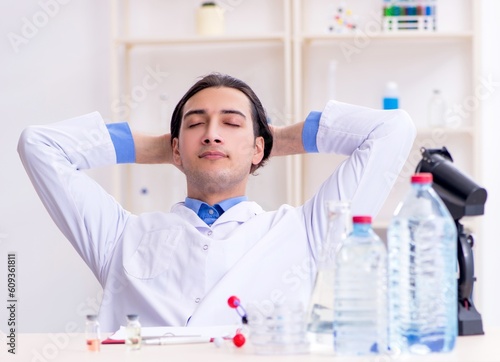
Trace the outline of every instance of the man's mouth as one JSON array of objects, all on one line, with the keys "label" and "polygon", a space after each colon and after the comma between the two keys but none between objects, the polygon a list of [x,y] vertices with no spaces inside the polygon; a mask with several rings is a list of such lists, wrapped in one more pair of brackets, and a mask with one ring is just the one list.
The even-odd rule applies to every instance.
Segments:
[{"label": "man's mouth", "polygon": [[199,158],[203,158],[211,160],[222,159],[220,158],[225,158],[227,157],[225,153],[218,151],[204,151],[206,152],[202,152],[199,156]]}]

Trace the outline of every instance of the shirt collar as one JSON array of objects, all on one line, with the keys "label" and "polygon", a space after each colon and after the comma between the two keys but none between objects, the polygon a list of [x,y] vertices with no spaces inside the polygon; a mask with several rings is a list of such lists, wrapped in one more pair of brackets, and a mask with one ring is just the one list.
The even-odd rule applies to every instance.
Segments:
[{"label": "shirt collar", "polygon": [[[210,225],[224,212],[230,208],[243,201],[247,201],[249,199],[245,196],[241,196],[224,200],[212,206],[211,206],[206,203],[199,200],[187,197],[185,200],[185,206],[189,208],[195,212],[200,218]],[[207,215],[207,208],[216,210],[215,214],[211,214]]]}]

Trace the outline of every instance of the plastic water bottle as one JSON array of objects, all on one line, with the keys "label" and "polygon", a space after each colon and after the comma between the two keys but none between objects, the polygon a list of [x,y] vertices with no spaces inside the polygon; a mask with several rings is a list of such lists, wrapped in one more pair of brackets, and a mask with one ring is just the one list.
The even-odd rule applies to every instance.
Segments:
[{"label": "plastic water bottle", "polygon": [[387,316],[388,312],[387,299],[387,251],[385,245],[375,233],[372,228],[370,216],[353,216],[353,231],[345,241],[337,254],[334,290],[334,352],[339,355],[363,355],[383,353],[387,353]]},{"label": "plastic water bottle", "polygon": [[430,127],[442,127],[446,125],[446,113],[447,111],[446,106],[446,102],[439,89],[434,89],[432,97],[429,101],[428,110],[428,122]]},{"label": "plastic water bottle", "polygon": [[327,201],[326,206],[328,224],[326,238],[322,245],[317,262],[317,273],[315,283],[311,297],[308,311],[307,328],[311,351],[321,350],[333,350],[333,333],[334,275],[335,259],[336,253],[340,246],[347,237],[351,230],[350,202],[346,201]]},{"label": "plastic water bottle", "polygon": [[389,259],[388,263],[389,285],[389,326],[390,334],[389,341],[391,351],[395,353],[406,352],[421,354],[432,352],[447,352],[454,348],[457,335],[457,235],[455,223],[443,202],[432,188],[432,174],[428,173],[414,174],[411,179],[412,187],[409,193],[397,208],[388,230],[388,241]]}]

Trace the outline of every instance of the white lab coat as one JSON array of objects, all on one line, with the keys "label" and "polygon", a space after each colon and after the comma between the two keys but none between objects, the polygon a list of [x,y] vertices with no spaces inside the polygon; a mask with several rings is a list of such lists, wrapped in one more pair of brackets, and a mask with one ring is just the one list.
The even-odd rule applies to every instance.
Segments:
[{"label": "white lab coat", "polygon": [[124,323],[126,314],[139,314],[143,326],[178,325],[218,325],[236,323],[238,314],[227,306],[228,296],[237,295],[245,306],[252,304],[262,311],[269,310],[276,303],[300,302],[307,305],[315,274],[315,258],[326,229],[324,202],[331,199],[351,199],[353,213],[375,216],[386,198],[410,151],[415,135],[415,129],[409,116],[402,110],[382,111],[330,101],[323,111],[316,139],[319,152],[350,155],[324,183],[314,196],[300,207],[283,206],[275,211],[265,211],[256,203],[248,201],[240,203],[228,210],[210,227],[181,202],[175,205],[169,213],[157,212],[134,215],[123,209],[121,205],[81,170],[115,164],[116,158],[114,147],[104,122],[97,112],[49,125],[28,127],[21,135],[18,149],[25,168],[46,208],[60,229],[92,270],[104,289],[99,318],[104,331],[114,331]]}]

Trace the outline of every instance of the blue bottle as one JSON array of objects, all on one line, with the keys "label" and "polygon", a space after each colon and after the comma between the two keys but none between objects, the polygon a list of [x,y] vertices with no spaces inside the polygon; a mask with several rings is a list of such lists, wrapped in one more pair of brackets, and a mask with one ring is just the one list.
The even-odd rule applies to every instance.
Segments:
[{"label": "blue bottle", "polygon": [[383,109],[387,110],[394,109],[398,109],[399,107],[399,96],[398,87],[397,83],[393,82],[388,82],[386,85],[383,98]]},{"label": "blue bottle", "polygon": [[370,216],[353,216],[353,230],[341,247],[337,254],[334,284],[334,352],[338,355],[364,355],[384,353],[387,351],[387,251],[385,245],[375,233],[372,228]]},{"label": "blue bottle", "polygon": [[389,326],[389,344],[392,352],[424,354],[432,352],[448,352],[454,348],[457,335],[457,236],[455,223],[446,207],[432,187],[432,173],[420,173],[412,176],[411,189],[406,197],[397,208],[388,230]]}]

